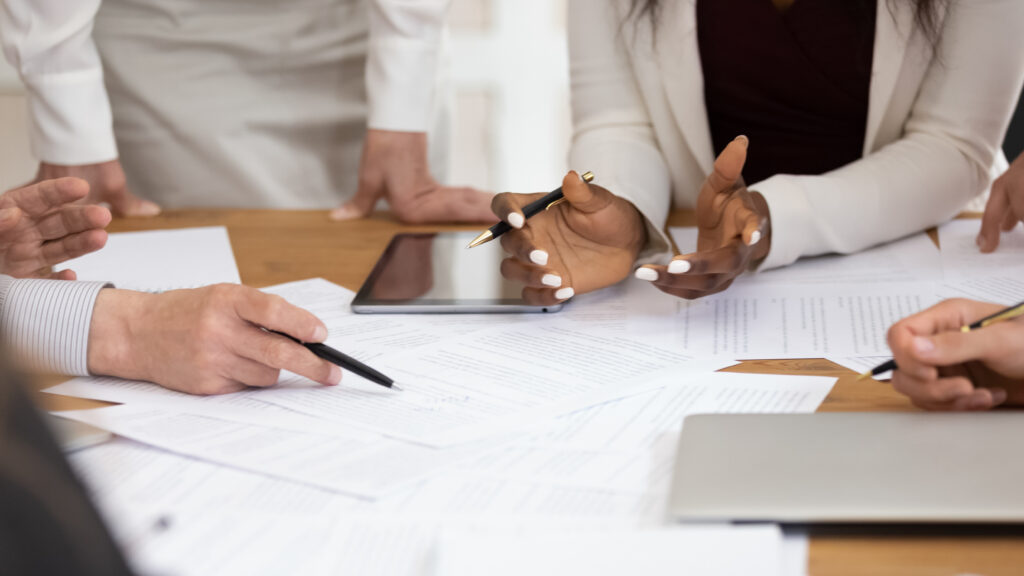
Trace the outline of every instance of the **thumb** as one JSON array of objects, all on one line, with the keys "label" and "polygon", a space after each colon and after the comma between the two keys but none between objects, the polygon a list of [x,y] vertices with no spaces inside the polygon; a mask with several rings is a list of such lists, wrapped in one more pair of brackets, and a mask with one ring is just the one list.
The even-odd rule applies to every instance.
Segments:
[{"label": "thumb", "polygon": [[610,204],[613,198],[611,193],[601,186],[592,186],[583,180],[577,172],[571,170],[563,179],[562,187],[563,195],[568,202],[576,209],[584,213],[592,213],[600,210]]},{"label": "thumb", "polygon": [[336,221],[344,221],[364,218],[372,212],[383,192],[383,180],[379,183],[373,183],[361,181],[358,189],[353,197],[347,202],[343,204],[329,213],[329,219]]},{"label": "thumb", "polygon": [[1000,239],[1000,226],[1005,216],[1010,209],[1005,182],[1001,177],[993,185],[990,197],[986,205],[982,220],[982,225],[977,240],[978,248],[985,253],[992,252],[998,247]]},{"label": "thumb", "polygon": [[715,194],[727,191],[733,187],[740,176],[745,163],[749,141],[746,136],[741,135],[728,144],[715,161],[713,170],[704,183],[705,192],[709,189]]}]

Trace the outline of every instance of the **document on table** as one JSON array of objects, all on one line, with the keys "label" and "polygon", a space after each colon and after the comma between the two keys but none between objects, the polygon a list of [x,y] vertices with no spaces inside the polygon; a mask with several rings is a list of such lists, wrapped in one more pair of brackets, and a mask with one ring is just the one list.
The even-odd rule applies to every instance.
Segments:
[{"label": "document on table", "polygon": [[[848,255],[826,255],[801,259],[788,266],[755,273],[748,273],[738,278],[732,287],[780,285],[837,284],[892,284],[941,281],[943,274],[943,261],[938,248],[926,233],[918,233],[905,238]],[[697,228],[670,228],[673,239],[683,254],[695,251],[697,238]]]},{"label": "document on table", "polygon": [[678,349],[685,349],[702,356],[714,356],[738,359],[797,358],[819,358],[829,356],[868,356],[889,354],[886,337],[887,329],[896,321],[930,306],[938,301],[938,286],[930,283],[859,285],[855,284],[771,285],[759,286],[735,285],[725,292],[692,301],[680,299],[651,289],[645,298],[631,298],[630,336]]},{"label": "document on table", "polygon": [[62,267],[76,271],[79,280],[112,282],[119,288],[153,292],[184,288],[192,288],[219,283],[241,283],[226,227],[200,227],[185,229],[114,233],[110,234],[106,245],[102,250],[66,262]]},{"label": "document on table", "polygon": [[648,576],[690,574],[731,576],[738,574],[778,575],[782,565],[782,534],[776,525],[759,526],[730,526],[674,527],[636,531],[592,532],[536,530],[507,534],[489,532],[453,530],[443,533],[438,552],[438,574],[449,576],[498,576],[586,574],[590,576],[636,574]]},{"label": "document on table", "polygon": [[1024,230],[1018,225],[1013,231],[1001,233],[999,248],[994,253],[982,254],[975,243],[980,227],[980,220],[953,220],[939,228],[939,238],[945,276],[944,297],[963,297],[1003,304],[1008,306],[1024,300]]},{"label": "document on table", "polygon": [[375,498],[395,491],[444,470],[459,460],[475,453],[464,450],[440,450],[390,439],[377,434],[351,429],[345,434],[324,435],[232,422],[208,416],[168,412],[144,406],[122,405],[104,408],[54,413],[59,416],[90,424],[128,438],[177,453],[282,479],[365,498]]},{"label": "document on table", "polygon": [[864,373],[885,362],[891,360],[891,356],[869,356],[865,357],[828,357],[826,359],[845,368],[847,368],[859,374]]}]

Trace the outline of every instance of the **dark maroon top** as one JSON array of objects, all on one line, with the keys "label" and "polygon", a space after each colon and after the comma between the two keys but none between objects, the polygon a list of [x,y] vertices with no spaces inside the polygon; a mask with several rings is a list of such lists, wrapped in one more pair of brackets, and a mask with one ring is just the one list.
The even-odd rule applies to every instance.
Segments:
[{"label": "dark maroon top", "polygon": [[743,174],[749,184],[777,174],[821,174],[862,158],[867,118],[875,26],[876,0],[798,0],[787,10],[781,13],[770,0],[697,0],[698,37],[705,84],[705,102],[716,156],[738,134],[750,136],[751,147]]}]

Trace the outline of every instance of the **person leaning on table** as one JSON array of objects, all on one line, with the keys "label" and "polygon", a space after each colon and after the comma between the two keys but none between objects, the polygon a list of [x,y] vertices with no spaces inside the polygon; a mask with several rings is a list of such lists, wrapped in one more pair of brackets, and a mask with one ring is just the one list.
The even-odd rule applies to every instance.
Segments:
[{"label": "person leaning on table", "polygon": [[[26,85],[33,152],[41,160],[37,180],[73,176],[90,182],[93,202],[108,202],[117,215],[153,215],[162,207],[335,208],[330,217],[341,220],[363,217],[385,196],[395,214],[405,222],[494,220],[489,210],[491,194],[471,189],[440,186],[430,170],[443,164],[445,137],[438,86],[444,21],[449,0],[0,0],[0,36],[5,54]],[[428,155],[427,131],[434,132]]]},{"label": "person leaning on table", "polygon": [[171,389],[198,394],[217,394],[276,383],[280,370],[286,369],[326,385],[336,385],[341,379],[340,369],[284,337],[263,331],[260,327],[281,331],[307,342],[321,342],[327,337],[327,327],[312,314],[253,288],[229,284],[152,294],[116,289],[101,282],[77,282],[72,271],[49,272],[51,266],[102,248],[106,241],[105,227],[112,217],[104,206],[74,204],[87,196],[89,185],[81,179],[64,178],[37,183],[0,195],[0,337],[14,360],[27,369],[75,375],[107,375],[154,382]]},{"label": "person leaning on table", "polygon": [[[919,407],[936,410],[985,410],[1000,405],[1024,406],[1024,321],[1017,319],[992,325],[980,330],[961,334],[960,327],[1001,310],[1005,306],[962,299],[951,299],[896,323],[889,331],[888,340],[899,369],[893,373],[892,383],[895,389],[905,394]],[[992,252],[998,248],[1000,230],[1010,231],[1024,219],[1024,154],[994,184],[985,211],[977,243],[982,252]]]},{"label": "person leaning on table", "polygon": [[[519,209],[534,195],[499,194],[492,205],[495,215],[523,228],[502,236],[509,257],[501,267],[507,277],[525,283],[524,296],[538,305],[612,285],[627,277],[637,264],[665,261],[670,244],[662,232],[670,207],[696,210],[699,232],[698,252],[675,257],[669,266],[645,265],[635,275],[678,297],[696,298],[726,289],[744,270],[785,266],[802,257],[830,253],[851,253],[928,228],[954,217],[1006,164],[999,148],[1024,78],[1024,53],[1018,43],[1024,24],[1024,2],[1017,0],[709,0],[674,2],[664,0],[570,0],[569,34],[574,131],[570,165],[595,172],[596,180],[589,187],[570,175],[564,182],[568,202],[523,223]],[[561,277],[561,287],[549,287],[540,281],[547,273]]]}]

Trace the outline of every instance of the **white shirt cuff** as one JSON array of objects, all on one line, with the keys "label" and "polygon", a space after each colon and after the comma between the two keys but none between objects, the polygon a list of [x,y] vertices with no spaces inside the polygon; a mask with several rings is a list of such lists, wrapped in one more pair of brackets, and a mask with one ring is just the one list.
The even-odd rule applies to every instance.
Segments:
[{"label": "white shirt cuff", "polygon": [[0,334],[10,349],[15,361],[25,369],[82,376],[88,375],[88,340],[94,306],[99,292],[108,285],[101,282],[80,282],[34,279],[17,279],[0,275]]},{"label": "white shirt cuff", "polygon": [[102,70],[89,70],[27,79],[31,142],[34,155],[41,161],[53,164],[70,166],[100,163],[116,159],[118,152],[113,130],[111,110],[103,80]]}]

